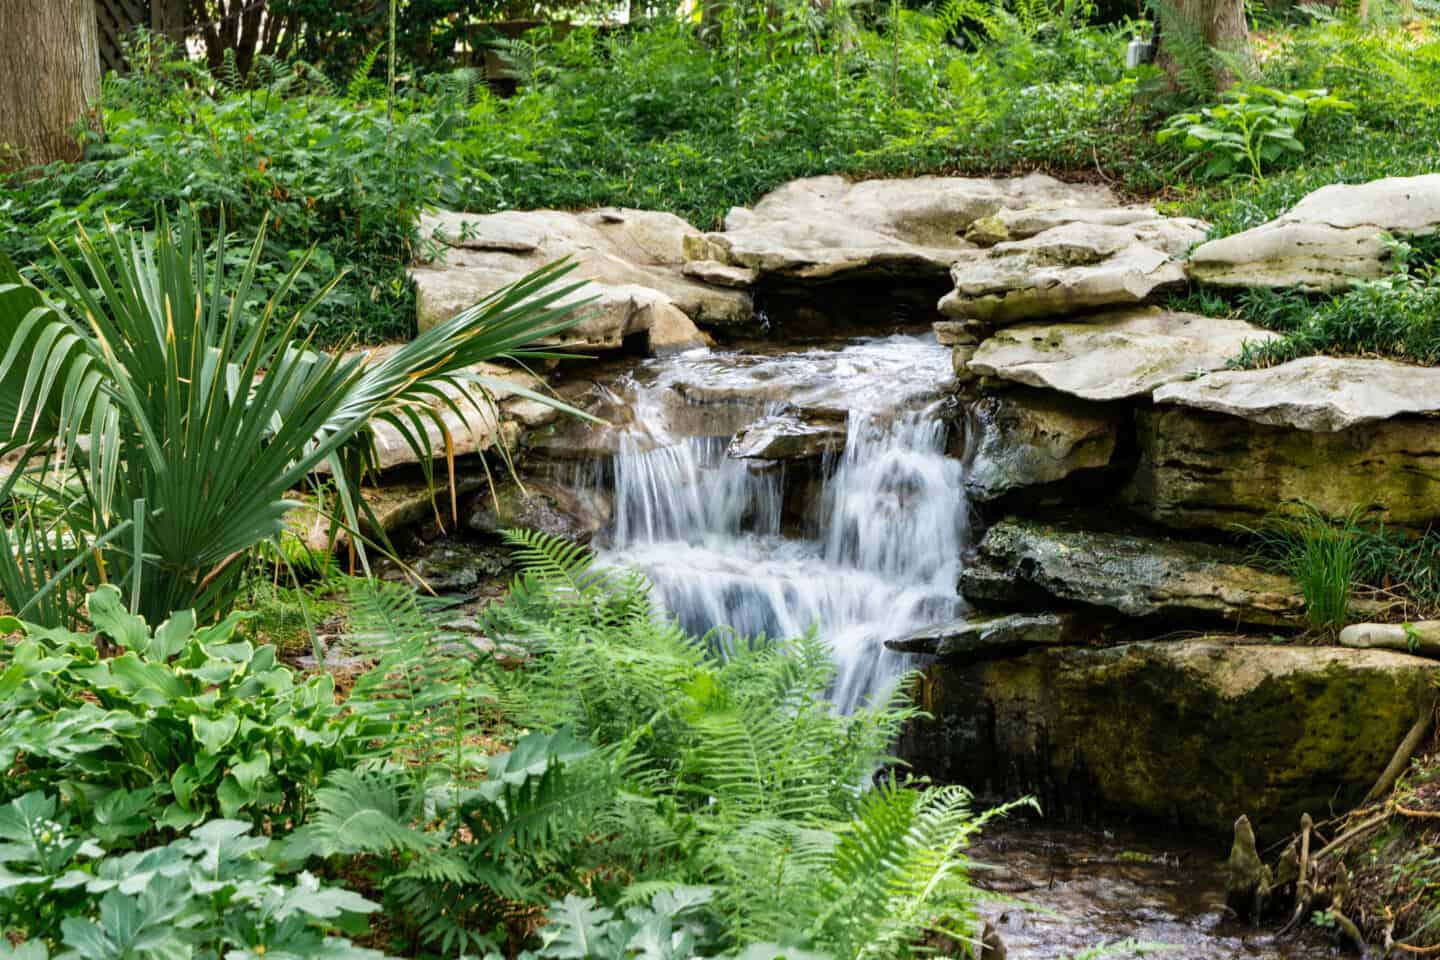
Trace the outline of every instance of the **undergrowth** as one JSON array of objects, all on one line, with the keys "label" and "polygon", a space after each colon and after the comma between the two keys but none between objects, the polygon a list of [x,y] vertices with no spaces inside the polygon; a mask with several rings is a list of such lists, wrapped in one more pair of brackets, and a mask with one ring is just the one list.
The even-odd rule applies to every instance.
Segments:
[{"label": "undergrowth", "polygon": [[[878,774],[901,725],[916,713],[900,687],[851,715],[838,715],[825,695],[834,677],[831,654],[815,636],[720,643],[688,635],[651,605],[649,586],[639,575],[597,568],[585,550],[536,534],[511,537],[525,568],[507,600],[483,613],[484,638],[444,627],[443,603],[379,581],[348,581],[348,636],[340,649],[371,664],[342,698],[327,675],[303,680],[243,636],[244,614],[204,628],[182,613],[155,629],[123,608],[113,587],[94,593],[87,606],[94,633],[2,624],[21,635],[0,653],[0,904],[4,936],[28,957],[299,956],[342,960],[405,956],[871,958],[918,956],[924,938],[944,935],[964,945],[974,932],[964,846],[991,815],[973,813],[967,792]],[[367,933],[366,916],[383,910],[384,929]],[[524,669],[496,651],[524,649]]]}]

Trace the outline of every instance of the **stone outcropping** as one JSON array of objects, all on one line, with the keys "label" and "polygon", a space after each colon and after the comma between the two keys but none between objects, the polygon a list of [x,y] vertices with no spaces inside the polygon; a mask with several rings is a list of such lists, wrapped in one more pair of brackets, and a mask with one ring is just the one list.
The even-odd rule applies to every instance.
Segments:
[{"label": "stone outcropping", "polygon": [[[975,318],[998,325],[1051,316],[1066,316],[1089,309],[1140,304],[1162,289],[1183,283],[1186,277],[1182,259],[1189,248],[1204,238],[1205,226],[1197,221],[1164,218],[1146,209],[1151,218],[1116,224],[1126,211],[1076,209],[1072,211],[1045,211],[1045,221],[1037,213],[1006,227],[1013,236],[1021,225],[1039,225],[1047,220],[1055,223],[1031,235],[995,244],[984,255],[959,258],[950,271],[956,289],[941,300],[940,311],[947,316]],[[1004,216],[993,218],[1004,225]]]},{"label": "stone outcropping", "polygon": [[1430,661],[1392,651],[1242,643],[1204,639],[1134,643],[1105,648],[1041,647],[1016,658],[971,664],[937,664],[927,670],[927,708],[937,719],[912,728],[901,751],[920,771],[1003,796],[1036,792],[1050,815],[1060,815],[1067,805],[1098,802],[1111,810],[1170,820],[1222,833],[1244,812],[1264,836],[1293,831],[1301,813],[1347,808],[1373,785],[1431,693],[1435,669]]},{"label": "stone outcropping", "polygon": [[1400,418],[1322,433],[1256,423],[1249,420],[1176,406],[1160,406],[1137,413],[1139,461],[1125,496],[1134,510],[1149,519],[1179,529],[1208,528],[1227,531],[1240,524],[1253,526],[1274,512],[1296,513],[1309,504],[1326,516],[1339,518],[1361,509],[1369,519],[1422,528],[1440,518],[1440,430],[1433,419]]},{"label": "stone outcropping", "polygon": [[613,350],[628,336],[645,333],[652,353],[702,346],[704,341],[695,324],[725,326],[748,323],[754,310],[749,294],[730,283],[721,287],[686,274],[685,244],[701,234],[683,220],[671,214],[625,209],[605,209],[575,214],[556,211],[505,212],[478,216],[444,212],[423,216],[419,232],[427,261],[410,270],[417,289],[417,320],[423,331],[541,267],[567,257],[577,264],[568,281],[588,281],[569,299],[590,301],[581,309],[583,320],[558,338],[563,346]]},{"label": "stone outcropping", "polygon": [[935,656],[951,661],[977,661],[1012,655],[1036,647],[1081,644],[1087,639],[1086,621],[1075,612],[1044,612],[1040,613],[1015,613],[995,615],[975,614],[959,620],[935,626],[904,637],[886,641],[885,646],[895,651]]},{"label": "stone outcropping", "polygon": [[1154,307],[1104,313],[1084,322],[1071,321],[1025,324],[1003,329],[982,342],[967,366],[971,373],[1066,393],[1087,400],[1106,401],[1145,396],[1166,384],[1224,368],[1246,341],[1261,342],[1276,336],[1243,321],[1167,311]]},{"label": "stone outcropping", "polygon": [[1297,359],[1269,369],[1216,372],[1192,381],[1168,384],[1155,392],[1156,403],[1174,404],[1240,417],[1253,422],[1316,432],[1334,432],[1409,415],[1440,416],[1440,368],[1410,365],[1382,359],[1338,358],[1320,356]]},{"label": "stone outcropping", "polygon": [[961,593],[972,603],[1053,607],[1056,601],[1112,609],[1128,617],[1168,617],[1169,625],[1202,621],[1263,625],[1294,624],[1303,613],[1303,600],[1293,579],[1247,566],[1241,553],[1205,543],[1100,531],[1011,517],[990,527],[961,576]]},{"label": "stone outcropping", "polygon": [[1312,192],[1286,214],[1248,231],[1207,242],[1194,251],[1189,266],[1191,278],[1218,286],[1292,288],[1314,291],[1341,290],[1355,280],[1374,279],[1386,273],[1389,251],[1383,235],[1420,236],[1440,231],[1440,173],[1406,178],[1387,178],[1359,185],[1333,184]]},{"label": "stone outcropping", "polygon": [[1064,399],[1044,392],[1018,389],[981,397],[970,407],[973,453],[965,475],[965,488],[972,501],[985,502],[1018,490],[1058,481],[1079,471],[1101,468],[1111,463],[1124,417],[1121,412],[1101,405]]},{"label": "stone outcropping", "polygon": [[755,271],[758,276],[817,281],[852,275],[897,273],[942,275],[959,256],[978,248],[964,237],[972,225],[1003,210],[1035,207],[1115,205],[1114,196],[1104,187],[1066,184],[1041,174],[1012,179],[987,179],[931,177],[853,182],[834,175],[793,181],[766,195],[751,208],[735,208],[726,216],[725,231],[688,239],[685,248],[691,262],[724,264]]}]

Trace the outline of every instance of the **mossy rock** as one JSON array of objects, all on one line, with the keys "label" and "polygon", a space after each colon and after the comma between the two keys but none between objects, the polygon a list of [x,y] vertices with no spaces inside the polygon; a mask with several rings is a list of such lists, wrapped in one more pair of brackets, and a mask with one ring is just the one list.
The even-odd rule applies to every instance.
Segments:
[{"label": "mossy rock", "polygon": [[1032,791],[1061,802],[1083,801],[1113,812],[1167,820],[1224,833],[1243,812],[1269,837],[1294,829],[1303,811],[1319,817],[1358,801],[1377,779],[1412,723],[1435,678],[1429,661],[1392,651],[1245,643],[1205,637],[1191,641],[1135,643],[1101,649],[1072,647],[1036,649],[1012,660],[957,667],[938,663],[926,675],[927,706],[938,719],[911,730],[904,749],[920,769],[994,792]]}]

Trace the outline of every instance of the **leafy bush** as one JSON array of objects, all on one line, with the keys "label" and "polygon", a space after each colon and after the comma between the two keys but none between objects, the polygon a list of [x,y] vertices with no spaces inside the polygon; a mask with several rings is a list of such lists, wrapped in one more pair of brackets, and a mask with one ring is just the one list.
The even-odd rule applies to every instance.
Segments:
[{"label": "leafy bush", "polygon": [[96,240],[83,232],[76,240],[77,261],[57,253],[67,284],[50,277],[43,292],[0,262],[0,451],[22,453],[22,467],[0,484],[0,500],[23,495],[9,528],[0,526],[0,590],[16,613],[55,625],[77,623],[74,601],[102,582],[119,584],[132,607],[157,623],[174,610],[195,608],[201,622],[226,614],[235,601],[245,561],[262,542],[278,539],[286,512],[296,505],[288,493],[324,461],[333,471],[345,526],[359,529],[353,489],[373,457],[368,438],[372,420],[394,425],[429,467],[433,452],[427,428],[443,436],[442,410],[461,411],[452,389],[483,417],[488,382],[469,369],[479,360],[539,355],[527,345],[569,326],[572,306],[558,306],[577,287],[556,285],[566,266],[549,266],[377,359],[317,353],[296,337],[307,305],[286,312],[281,305],[307,261],[299,260],[266,299],[255,284],[265,240],[261,232],[227,296],[224,240],[207,256],[199,222],[187,211],[174,231],[166,221],[151,235],[108,229]]},{"label": "leafy bush", "polygon": [[46,940],[59,941],[66,948],[56,960],[131,960],[144,957],[315,958],[319,960],[383,960],[383,954],[328,934],[338,928],[352,928],[378,906],[353,892],[324,885],[308,872],[288,881],[277,878],[274,864],[263,857],[269,841],[250,834],[250,823],[215,819],[195,828],[188,836],[142,852],[111,854],[76,829],[56,798],[35,790],[0,806],[0,905],[28,942],[16,955],[37,960],[47,959]]},{"label": "leafy bush", "polygon": [[329,771],[345,766],[358,752],[367,727],[358,717],[342,717],[329,674],[297,682],[289,669],[277,663],[274,647],[256,647],[235,635],[244,617],[235,614],[214,625],[197,628],[193,612],[181,611],[153,630],[123,607],[118,589],[106,585],[90,596],[84,609],[96,632],[77,634],[4,620],[0,631],[23,630],[23,638],[10,649],[0,683],[0,769],[11,772],[0,787],[0,800],[35,790],[64,797],[68,816],[108,848],[124,848],[162,831],[184,830],[212,817],[245,815],[259,821],[302,817],[309,793]]},{"label": "leafy bush", "polygon": [[1163,144],[1176,139],[1185,150],[1198,154],[1205,163],[1201,174],[1205,177],[1226,177],[1243,171],[1256,180],[1263,179],[1264,169],[1277,163],[1288,154],[1293,158],[1306,152],[1299,136],[1308,119],[1327,110],[1350,110],[1354,106],[1330,95],[1324,89],[1287,91],[1252,85],[1227,91],[1221,104],[1171,116],[1157,136],[1157,142]]}]

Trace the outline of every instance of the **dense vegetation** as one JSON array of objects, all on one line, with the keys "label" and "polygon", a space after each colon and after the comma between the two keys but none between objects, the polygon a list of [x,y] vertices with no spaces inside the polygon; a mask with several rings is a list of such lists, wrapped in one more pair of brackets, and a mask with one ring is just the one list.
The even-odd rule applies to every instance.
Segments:
[{"label": "dense vegetation", "polygon": [[[21,956],[81,958],[474,956],[489,952],[540,957],[886,957],[914,955],[922,937],[971,937],[963,848],[985,818],[972,815],[964,790],[870,780],[910,709],[902,693],[841,717],[824,696],[833,674],[830,652],[812,636],[780,644],[763,638],[693,638],[656,613],[640,577],[595,569],[580,548],[528,536],[513,540],[526,566],[508,600],[484,613],[483,631],[529,653],[523,670],[471,636],[437,629],[441,606],[400,588],[353,580],[349,651],[371,665],[341,697],[328,673],[302,679],[245,634],[243,613],[204,627],[180,611],[155,628],[124,608],[114,587],[101,588],[86,601],[91,628],[82,633],[5,621],[0,628],[23,632],[0,677],[0,764],[12,772],[0,787],[0,912]],[[367,932],[366,917],[383,907],[384,924]]]},{"label": "dense vegetation", "polygon": [[347,275],[308,321],[322,341],[403,339],[413,328],[413,302],[403,277],[419,208],[433,201],[472,210],[623,205],[672,210],[709,229],[727,211],[794,177],[812,174],[992,173],[1034,169],[1109,181],[1126,192],[1171,201],[1170,210],[1209,218],[1223,234],[1269,218],[1321,184],[1433,171],[1440,159],[1440,36],[1433,25],[1327,22],[1300,27],[1260,24],[1256,63],[1244,80],[1264,85],[1251,99],[1320,88],[1348,108],[1318,111],[1295,122],[1293,146],[1265,159],[1257,181],[1248,162],[1229,169],[1179,140],[1155,142],[1168,117],[1215,104],[1216,61],[1203,48],[1190,53],[1180,95],[1169,93],[1154,68],[1123,70],[1123,47],[1133,25],[1089,26],[1092,10],[1077,2],[1054,9],[1026,0],[991,6],[954,0],[939,9],[817,12],[782,5],[779,21],[741,5],[709,42],[689,24],[660,21],[619,31],[577,30],[562,37],[542,31],[506,47],[522,82],[518,96],[499,99],[471,69],[407,74],[390,104],[372,55],[339,80],[306,62],[258,58],[247,77],[224,63],[213,72],[156,45],[133,58],[144,68],[105,83],[106,138],[91,145],[87,161],[13,179],[0,190],[0,248],[18,264],[53,263],[49,244],[67,239],[76,224],[153,223],[156,205],[182,200],[194,204],[213,225],[224,206],[230,226],[248,239],[267,216],[271,226],[259,276],[277,280],[315,244],[311,266],[295,280],[301,294],[314,292],[342,267]]}]

